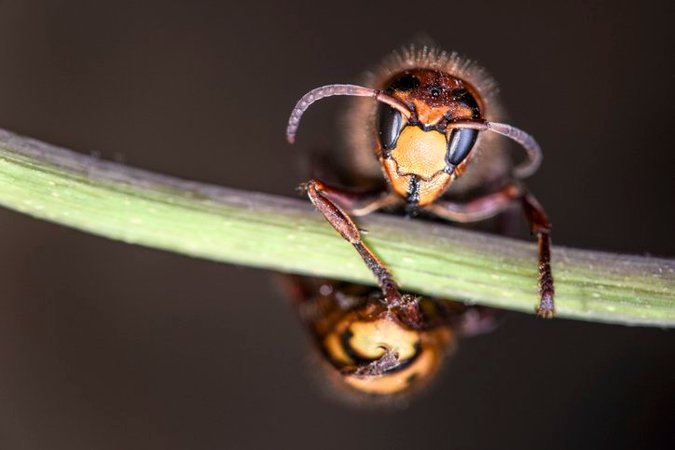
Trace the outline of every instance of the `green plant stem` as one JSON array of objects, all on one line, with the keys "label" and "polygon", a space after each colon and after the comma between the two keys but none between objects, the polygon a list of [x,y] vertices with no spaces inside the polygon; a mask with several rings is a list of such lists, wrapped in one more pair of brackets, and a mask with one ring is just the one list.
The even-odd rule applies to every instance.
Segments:
[{"label": "green plant stem", "polygon": [[[0,204],[23,213],[112,239],[228,263],[373,284],[374,279],[351,246],[341,239],[306,201],[222,188],[163,176],[86,156],[0,130]],[[404,290],[442,297],[532,313],[537,302],[537,258],[535,244],[426,222],[376,215],[358,220],[369,232],[365,239],[383,260],[387,262]],[[553,250],[553,271],[556,283],[558,317],[627,324],[675,326],[675,261],[671,260],[571,249],[555,246]]]}]

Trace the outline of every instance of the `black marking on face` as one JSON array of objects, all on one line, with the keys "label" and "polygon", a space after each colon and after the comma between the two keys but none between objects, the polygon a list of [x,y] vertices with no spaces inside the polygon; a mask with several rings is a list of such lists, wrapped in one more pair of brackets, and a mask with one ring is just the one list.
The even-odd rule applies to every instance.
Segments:
[{"label": "black marking on face", "polygon": [[460,102],[472,110],[472,119],[478,119],[481,117],[481,113],[479,105],[477,101],[471,93],[467,89],[461,88],[453,92],[453,100]]},{"label": "black marking on face", "polygon": [[410,178],[410,182],[408,187],[408,191],[406,199],[406,213],[409,217],[413,217],[417,215],[419,210],[419,193],[420,185],[419,180],[417,176],[412,175]]},{"label": "black marking on face", "polygon": [[419,79],[411,74],[407,73],[402,76],[393,82],[389,85],[388,90],[395,91],[403,91],[405,92],[410,91],[420,86],[421,83]]}]

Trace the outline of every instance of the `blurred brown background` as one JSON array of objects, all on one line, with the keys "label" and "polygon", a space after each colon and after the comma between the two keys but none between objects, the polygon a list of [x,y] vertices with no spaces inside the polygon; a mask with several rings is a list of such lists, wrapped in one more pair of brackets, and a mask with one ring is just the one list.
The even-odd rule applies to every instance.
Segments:
[{"label": "blurred brown background", "polygon": [[[288,147],[283,136],[287,114],[300,94],[324,83],[355,81],[360,73],[419,31],[429,33],[443,46],[479,60],[499,82],[513,123],[533,133],[545,148],[545,166],[528,182],[552,216],[556,244],[673,257],[673,67],[673,3],[575,0],[554,4],[526,1],[425,3],[403,2],[222,2],[121,2],[0,0],[0,127],[88,153],[188,179],[292,196],[296,185],[306,177],[299,160],[304,147],[332,145],[336,113],[346,104],[339,99],[317,106],[306,119],[297,148]],[[464,342],[434,390],[405,409],[386,413],[354,409],[328,398],[313,380],[307,360],[309,341],[270,273],[208,262],[112,242],[0,209],[0,449],[452,448],[461,449],[521,448],[663,448],[672,441],[675,355],[674,332],[557,320],[548,323],[513,312],[495,333]]]}]

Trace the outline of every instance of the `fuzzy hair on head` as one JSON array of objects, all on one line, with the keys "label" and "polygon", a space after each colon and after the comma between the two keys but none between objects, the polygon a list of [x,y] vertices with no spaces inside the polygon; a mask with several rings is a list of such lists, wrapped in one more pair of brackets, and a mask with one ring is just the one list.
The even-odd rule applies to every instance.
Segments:
[{"label": "fuzzy hair on head", "polygon": [[421,46],[411,44],[391,53],[375,70],[366,74],[365,82],[367,87],[379,89],[383,88],[385,83],[398,73],[412,69],[428,69],[441,71],[466,82],[474,88],[486,106],[484,112],[487,120],[494,121],[496,117],[489,117],[497,101],[498,88],[493,78],[481,67],[472,61],[461,57],[455,52],[449,52],[425,45]]},{"label": "fuzzy hair on head", "polygon": [[[497,97],[498,91],[496,82],[483,68],[472,61],[459,56],[456,52],[443,51],[432,45],[420,45],[412,43],[394,51],[372,70],[366,73],[362,82],[367,87],[377,89],[385,89],[385,84],[397,74],[412,69],[429,69],[444,72],[469,84],[480,97],[483,108],[483,117],[489,121],[500,122],[503,117],[503,112]],[[348,150],[346,156],[353,168],[358,171],[361,178],[381,179],[381,168],[374,155],[376,114],[378,103],[370,99],[354,98],[343,123],[345,134],[345,145]],[[489,158],[493,167],[479,167],[483,164],[472,164],[465,175],[454,182],[451,190],[465,190],[473,187],[492,177],[482,172],[486,170],[504,170],[504,164],[509,165],[509,161],[498,138],[490,133],[481,133],[473,151],[480,159]]]}]

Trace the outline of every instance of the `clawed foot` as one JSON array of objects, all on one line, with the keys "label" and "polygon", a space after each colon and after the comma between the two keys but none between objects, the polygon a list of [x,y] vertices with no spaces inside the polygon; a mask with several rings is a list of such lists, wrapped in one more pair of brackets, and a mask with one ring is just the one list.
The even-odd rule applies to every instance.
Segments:
[{"label": "clawed foot", "polygon": [[550,319],[554,317],[555,311],[553,298],[553,294],[550,292],[544,292],[541,297],[540,304],[535,310],[538,316],[545,319]]}]

